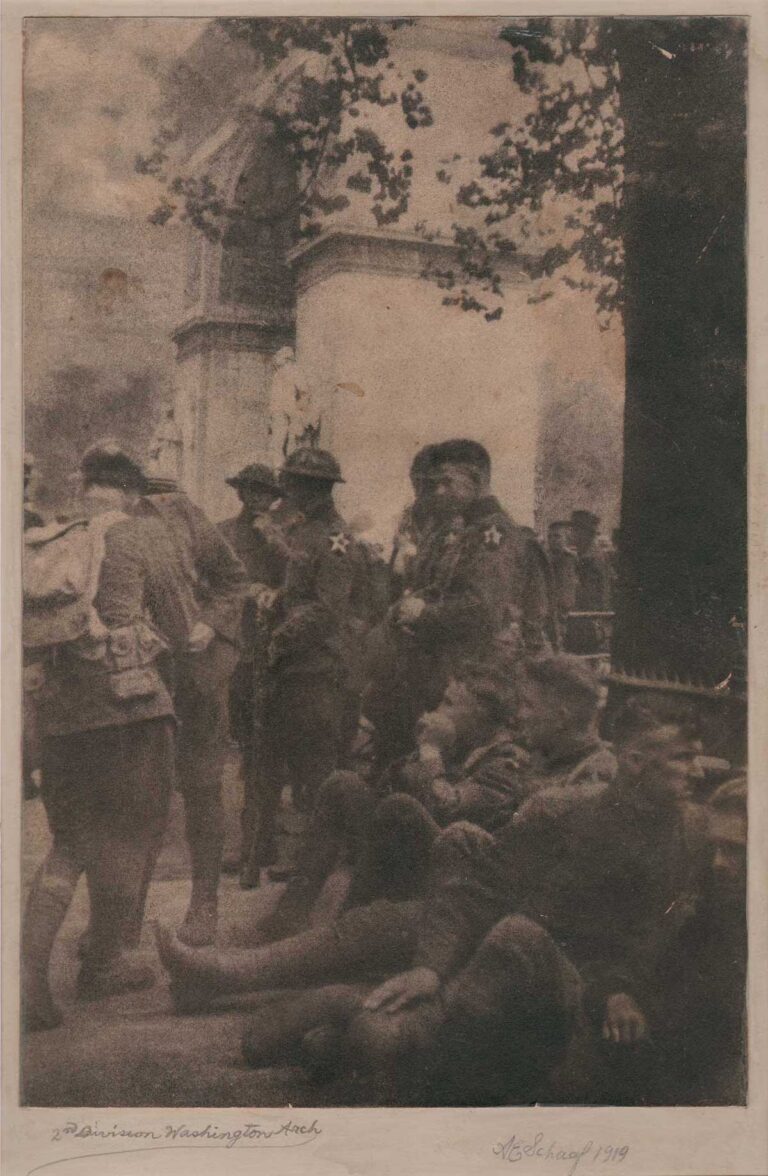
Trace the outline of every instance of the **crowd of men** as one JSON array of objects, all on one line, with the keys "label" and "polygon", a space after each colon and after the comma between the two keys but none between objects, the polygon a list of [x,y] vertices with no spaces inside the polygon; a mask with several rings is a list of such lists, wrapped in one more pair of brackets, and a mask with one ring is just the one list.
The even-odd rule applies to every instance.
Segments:
[{"label": "crowd of men", "polygon": [[[23,1008],[29,1031],[61,1024],[48,982],[50,954],[82,873],[89,883],[90,926],[80,945],[79,998],[87,1000],[150,986],[156,973],[135,954],[174,785],[183,794],[192,879],[188,910],[179,928],[157,927],[158,950],[178,1012],[200,1012],[233,994],[262,993],[244,1036],[244,1055],[255,1067],[298,1061],[326,1082],[353,1075],[361,1102],[417,1105],[470,1105],[564,1097],[577,1101],[615,1100],[675,1100],[700,1081],[710,1102],[733,1084],[744,1050],[746,783],[735,771],[716,788],[701,770],[702,745],[688,715],[671,717],[638,696],[615,718],[608,743],[601,729],[601,689],[589,657],[601,649],[614,579],[612,552],[598,543],[599,520],[585,510],[549,527],[548,552],[492,495],[489,453],[477,442],[459,438],[420,450],[411,469],[414,498],[400,520],[389,561],[349,529],[333,501],[342,473],[333,455],[313,446],[291,452],[279,474],[255,463],[228,480],[242,500],[240,514],[217,527],[175,485],[150,478],[118,447],[95,447],[82,458],[83,518],[46,526],[35,516],[26,532],[25,680],[36,737],[27,755],[38,771],[54,843],[30,890],[23,923]],[[270,879],[287,883],[273,911],[234,949],[216,944],[224,838],[222,776],[230,734],[240,746],[244,797],[239,875],[245,889]],[[288,802],[301,816],[304,832],[288,857],[278,835],[280,807]],[[87,571],[66,600],[60,567],[74,584],[78,558]]]}]

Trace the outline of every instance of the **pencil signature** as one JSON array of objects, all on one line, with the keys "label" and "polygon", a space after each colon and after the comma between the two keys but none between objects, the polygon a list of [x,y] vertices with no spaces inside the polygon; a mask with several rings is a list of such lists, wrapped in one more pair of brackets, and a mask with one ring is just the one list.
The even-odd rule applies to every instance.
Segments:
[{"label": "pencil signature", "polygon": [[[288,1119],[278,1124],[270,1125],[248,1122],[237,1128],[224,1129],[210,1122],[203,1127],[194,1127],[185,1123],[145,1128],[117,1125],[103,1126],[97,1121],[90,1123],[68,1122],[52,1131],[51,1142],[56,1143],[77,1139],[125,1141],[128,1146],[118,1146],[102,1152],[79,1152],[74,1155],[53,1159],[30,1170],[26,1176],[31,1176],[45,1169],[86,1158],[101,1158],[121,1152],[138,1153],[185,1149],[252,1149],[270,1147],[302,1147],[316,1140],[323,1132],[316,1119],[307,1124]],[[131,1141],[146,1142],[145,1146],[130,1146]]]}]

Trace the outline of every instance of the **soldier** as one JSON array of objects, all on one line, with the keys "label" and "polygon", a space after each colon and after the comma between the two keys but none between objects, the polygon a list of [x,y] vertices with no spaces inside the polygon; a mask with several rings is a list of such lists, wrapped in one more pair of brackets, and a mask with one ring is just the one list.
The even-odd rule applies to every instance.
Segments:
[{"label": "soldier", "polygon": [[321,449],[301,448],[289,455],[279,478],[284,501],[275,513],[269,539],[288,553],[284,586],[275,601],[268,655],[265,716],[271,797],[265,801],[258,837],[258,858],[262,865],[274,861],[276,821],[283,771],[292,790],[296,806],[310,811],[320,784],[344,759],[356,732],[360,701],[355,690],[366,627],[357,610],[356,593],[364,567],[359,546],[334,506],[333,485],[343,481],[337,460],[329,453]]},{"label": "soldier", "polygon": [[[436,706],[451,673],[459,674],[462,659],[482,657],[500,646],[515,646],[520,652],[541,649],[550,608],[548,589],[537,542],[514,524],[489,490],[491,461],[485,448],[472,440],[454,440],[432,447],[430,462],[432,469],[429,508],[435,523],[427,532],[412,566],[408,590],[390,611],[390,626],[401,650],[402,678],[392,685],[402,694],[405,717],[400,730],[411,738],[419,714]],[[396,756],[409,748],[391,746]]]},{"label": "soldier", "polygon": [[248,580],[248,595],[243,610],[240,659],[230,682],[230,727],[240,746],[245,797],[241,818],[242,840],[238,867],[242,887],[247,888],[258,885],[258,868],[251,860],[259,805],[258,793],[261,773],[257,759],[263,739],[263,696],[268,634],[264,605],[269,609],[276,591],[282,586],[287,560],[286,551],[266,537],[272,528],[270,513],[281,493],[274,472],[265,464],[253,463],[225,481],[237,491],[243,508],[238,515],[220,524],[220,530],[244,566]]},{"label": "soldier", "polygon": [[535,794],[491,843],[478,841],[474,864],[427,900],[413,969],[385,983],[366,1000],[367,1011],[351,1029],[354,1050],[364,1050],[373,1069],[395,1072],[404,1060],[412,1077],[423,1063],[420,1079],[429,1083],[417,1095],[438,1105],[483,1105],[534,1096],[577,1032],[594,1033],[612,1045],[627,1047],[642,1041],[652,1032],[658,993],[658,970],[666,950],[691,917],[711,860],[705,811],[689,801],[701,745],[678,725],[662,725],[649,714],[631,711],[617,731],[618,774],[610,784],[551,789]]},{"label": "soldier", "polygon": [[[574,510],[571,515],[570,526],[577,557],[577,584],[575,610],[581,612],[601,612],[611,609],[611,570],[610,561],[605,552],[600,550],[597,541],[600,519],[589,510]],[[585,654],[601,652],[604,644],[601,635],[601,626],[594,620],[587,618],[572,619],[569,629],[569,646],[573,652]]]},{"label": "soldier", "polygon": [[567,630],[568,614],[576,608],[576,600],[578,587],[577,554],[572,545],[572,540],[570,523],[566,521],[556,521],[549,524],[547,537],[549,561],[552,571],[554,598],[560,633],[564,639]]},{"label": "soldier", "polygon": [[[83,870],[87,875],[91,905],[91,925],[78,982],[79,997],[91,999],[151,985],[154,973],[122,951],[126,928],[139,904],[151,849],[162,835],[173,781],[174,721],[168,685],[167,654],[187,646],[193,603],[162,529],[130,515],[144,482],[140,468],[119,448],[101,446],[86,453],[81,464],[86,516],[73,523],[36,532],[29,558],[48,568],[49,585],[40,584],[36,599],[29,561],[25,586],[25,647],[35,656],[26,669],[39,673],[36,702],[42,745],[43,797],[54,843],[30,891],[23,922],[23,1001],[26,1026],[31,1029],[54,1028],[61,1020],[48,988],[48,966],[52,948]],[[62,562],[55,550],[64,543],[66,592],[55,588]],[[81,597],[71,601],[72,585],[82,583]]]},{"label": "soldier", "polygon": [[[468,815],[493,827],[506,811],[507,816],[527,794],[531,805],[542,790],[567,797],[576,790],[597,791],[615,776],[616,762],[596,732],[598,688],[594,675],[578,659],[552,655],[529,663],[520,686],[518,717],[533,760],[521,771],[521,751],[504,722],[486,747],[474,747],[447,781],[435,776],[435,799],[445,804],[442,819]],[[162,959],[185,1006],[207,1007],[216,997],[234,992],[355,981],[411,964],[425,908],[416,870],[408,876],[399,867],[378,875],[383,884],[368,894],[376,899],[343,911],[331,926],[317,926],[268,946],[216,953],[190,950],[162,929],[158,932]],[[470,878],[476,853],[495,843],[491,833],[465,819],[455,821],[440,834],[423,819],[410,825],[411,834],[420,836],[422,849],[432,843],[431,866],[437,879]],[[508,712],[511,686],[492,680],[486,662],[472,688]],[[451,698],[429,721],[433,742],[437,727],[456,720],[464,707]],[[328,801],[338,800],[345,780],[334,780]],[[303,1010],[313,1028],[313,1001]],[[554,716],[554,733],[548,734],[547,715]],[[357,828],[362,827],[366,811],[358,814]],[[371,883],[361,868],[358,881]],[[388,838],[389,857],[395,840]],[[426,756],[423,767],[435,760]],[[348,802],[346,816],[354,815]],[[396,889],[404,880],[408,889]]]},{"label": "soldier", "polygon": [[402,899],[417,896],[426,879],[432,843],[442,826],[458,820],[471,820],[487,830],[505,822],[531,787],[527,754],[517,745],[515,728],[518,688],[513,665],[502,656],[475,666],[466,665],[461,680],[451,678],[437,710],[420,719],[415,753],[394,765],[372,785],[354,771],[335,771],[322,783],[297,871],[274,912],[258,929],[259,940],[283,938],[303,924],[319,898],[318,909],[330,910],[328,897],[322,898],[332,875],[337,875],[338,906],[364,904],[379,898]]},{"label": "soldier", "polygon": [[225,538],[198,507],[171,482],[163,480],[151,485],[137,507],[140,516],[160,519],[165,525],[196,602],[197,614],[186,652],[177,659],[174,702],[180,725],[178,746],[177,781],[184,798],[187,836],[192,868],[192,889],[189,907],[179,933],[189,945],[203,945],[215,941],[218,909],[218,888],[224,839],[222,779],[228,729],[228,682],[237,662],[242,609],[247,586],[245,570]]}]

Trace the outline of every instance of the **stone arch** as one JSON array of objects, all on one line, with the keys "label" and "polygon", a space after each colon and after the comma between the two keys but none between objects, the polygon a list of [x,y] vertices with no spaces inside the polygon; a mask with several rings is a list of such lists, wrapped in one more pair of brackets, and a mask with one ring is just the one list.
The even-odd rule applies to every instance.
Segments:
[{"label": "stone arch", "polygon": [[218,294],[220,305],[242,307],[281,319],[292,315],[294,296],[294,277],[286,256],[295,242],[298,214],[295,168],[286,149],[273,136],[263,135],[250,148],[245,159],[240,159],[229,199],[231,206],[239,210],[239,215],[229,227],[221,243]]}]

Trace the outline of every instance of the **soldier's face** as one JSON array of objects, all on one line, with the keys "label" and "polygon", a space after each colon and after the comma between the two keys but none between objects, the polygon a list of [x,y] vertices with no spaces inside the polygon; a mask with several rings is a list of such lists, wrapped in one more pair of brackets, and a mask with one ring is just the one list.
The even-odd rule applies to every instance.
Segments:
[{"label": "soldier's face", "polygon": [[478,497],[478,488],[472,477],[466,472],[457,468],[445,467],[435,475],[431,482],[431,492],[430,499],[438,513],[443,514],[459,511]]},{"label": "soldier's face", "polygon": [[247,485],[240,488],[239,496],[247,513],[253,516],[269,510],[275,496],[268,488],[258,485]]},{"label": "soldier's face", "polygon": [[558,552],[566,550],[571,546],[571,538],[569,528],[557,528],[552,528],[549,532],[549,548],[554,552]]},{"label": "soldier's face", "polygon": [[710,819],[710,833],[714,849],[713,869],[718,886],[726,888],[743,889],[746,883],[747,869],[747,817],[738,812],[730,812],[713,809]]},{"label": "soldier's face", "polygon": [[698,758],[702,753],[701,741],[690,738],[676,726],[668,725],[659,729],[635,744],[631,744],[619,752],[619,759],[623,775],[631,779],[636,785],[651,794],[672,796],[678,799],[689,799],[704,776]]},{"label": "soldier's face", "polygon": [[130,505],[130,496],[123,491],[115,487],[92,485],[84,485],[82,492],[82,503],[84,512],[89,519],[110,511],[126,511]]},{"label": "soldier's face", "polygon": [[290,505],[300,509],[306,505],[332,493],[333,484],[317,478],[297,476],[293,474],[284,474],[281,478],[281,488],[284,497]]}]

